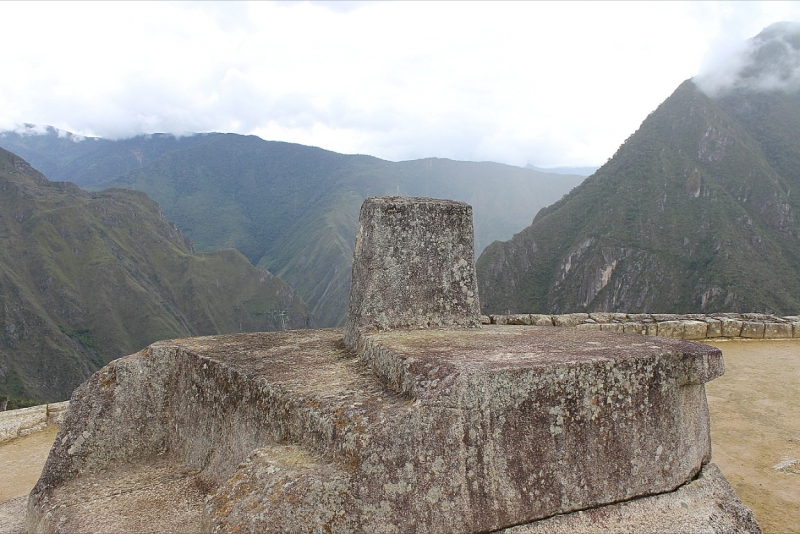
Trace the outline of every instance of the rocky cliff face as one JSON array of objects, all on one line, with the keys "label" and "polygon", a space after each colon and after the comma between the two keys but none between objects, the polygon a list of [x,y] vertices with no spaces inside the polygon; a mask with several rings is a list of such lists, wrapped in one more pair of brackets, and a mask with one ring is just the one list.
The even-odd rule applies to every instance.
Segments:
[{"label": "rocky cliff face", "polygon": [[694,81],[686,81],[646,119],[609,162],[559,202],[539,212],[532,225],[507,242],[490,245],[478,260],[479,289],[484,313],[525,312],[556,313],[583,311],[670,312],[760,311],[793,314],[800,310],[800,221],[796,218],[800,203],[800,24],[786,23],[768,27],[719,72],[709,72]]},{"label": "rocky cliff face", "polygon": [[539,212],[533,223],[510,241],[489,246],[477,262],[483,313],[524,312],[562,313],[578,311],[681,312],[752,311],[796,313],[800,306],[799,262],[800,258],[800,228],[795,216],[797,189],[771,165],[761,146],[748,130],[699,90],[691,80],[686,82],[644,122],[610,161],[558,203]]}]

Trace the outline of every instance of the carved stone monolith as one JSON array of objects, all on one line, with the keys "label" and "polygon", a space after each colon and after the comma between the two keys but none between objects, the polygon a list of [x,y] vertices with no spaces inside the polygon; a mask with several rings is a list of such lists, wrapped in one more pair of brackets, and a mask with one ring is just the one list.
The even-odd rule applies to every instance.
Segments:
[{"label": "carved stone monolith", "polygon": [[470,207],[456,202],[392,197],[365,200],[357,239],[346,344],[341,330],[313,330],[219,336],[158,342],[140,352],[110,363],[77,389],[41,477],[29,498],[26,531],[68,534],[84,532],[329,532],[333,533],[512,532],[594,532],[596,525],[613,532],[759,532],[756,522],[710,460],[709,418],[704,385],[724,372],[720,349],[681,340],[547,326],[491,326],[480,328],[473,261]]},{"label": "carved stone monolith", "polygon": [[480,327],[480,310],[474,262],[474,244],[471,206],[461,202],[424,198],[394,197],[370,197],[365,200],[361,209],[354,253],[348,317],[345,329],[346,342],[353,347],[356,330],[380,331],[401,328],[458,327]]}]

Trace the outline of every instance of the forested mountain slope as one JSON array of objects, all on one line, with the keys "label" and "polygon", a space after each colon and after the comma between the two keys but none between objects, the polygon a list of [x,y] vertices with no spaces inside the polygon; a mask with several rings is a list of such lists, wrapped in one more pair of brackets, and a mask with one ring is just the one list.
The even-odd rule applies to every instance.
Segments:
[{"label": "forested mountain slope", "polygon": [[796,313],[800,310],[800,230],[795,214],[798,204],[798,175],[792,169],[794,164],[772,165],[785,154],[776,144],[797,149],[800,123],[796,123],[791,136],[772,143],[753,137],[760,133],[725,112],[720,104],[703,94],[692,81],[686,81],[653,113],[606,164],[562,200],[538,213],[532,225],[507,242],[491,244],[478,260],[478,275],[484,312],[529,311],[560,313],[578,311],[672,312],[757,311]]},{"label": "forested mountain slope", "polygon": [[195,335],[310,327],[310,314],[298,294],[278,278],[255,268],[235,249],[206,254],[192,254],[190,245],[175,225],[163,216],[157,204],[141,192],[115,189],[89,194],[71,183],[51,182],[19,157],[0,148],[0,352],[0,393],[41,401],[66,400],[77,385],[108,361],[139,350],[155,340]]},{"label": "forested mountain slope", "polygon": [[51,129],[46,135],[25,135],[8,131],[0,135],[0,146],[23,148],[34,166],[41,164],[53,169],[53,176],[87,187],[123,187],[146,192],[194,243],[199,252],[231,247],[241,251],[253,264],[270,270],[295,287],[311,308],[318,325],[327,326],[342,324],[347,306],[353,247],[360,204],[369,195],[402,195],[447,198],[469,202],[474,208],[477,253],[494,240],[506,239],[530,222],[535,211],[557,200],[584,179],[580,176],[551,174],[501,164],[429,159],[395,163],[368,156],[345,155],[292,143],[269,142],[253,136],[210,133],[177,139],[160,134],[119,141],[88,139],[82,141]]}]

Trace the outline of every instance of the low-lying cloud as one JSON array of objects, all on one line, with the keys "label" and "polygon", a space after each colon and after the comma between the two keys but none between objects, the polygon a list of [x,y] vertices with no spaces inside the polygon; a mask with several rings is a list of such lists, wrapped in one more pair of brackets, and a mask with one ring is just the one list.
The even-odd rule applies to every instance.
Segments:
[{"label": "low-lying cloud", "polygon": [[791,92],[800,90],[800,22],[782,22],[771,25],[752,39],[742,42],[722,42],[710,51],[700,72],[694,79],[699,88],[711,97],[723,95],[733,90],[741,90],[759,92],[778,91]]},{"label": "low-lying cloud", "polygon": [[[0,131],[25,123],[47,124],[83,135],[116,139],[151,133],[232,132],[320,147],[344,153],[362,153],[396,161],[428,157],[498,161],[520,166],[600,165],[682,81],[696,73],[709,42],[735,25],[741,35],[752,35],[773,20],[800,20],[800,6],[793,3],[716,3],[432,2],[292,2],[53,3],[45,11],[36,3],[0,2],[0,50],[6,51],[0,83]],[[746,61],[721,73],[722,86],[735,83]],[[712,65],[725,65],[729,50],[722,54]],[[783,83],[766,76],[761,85]]]}]

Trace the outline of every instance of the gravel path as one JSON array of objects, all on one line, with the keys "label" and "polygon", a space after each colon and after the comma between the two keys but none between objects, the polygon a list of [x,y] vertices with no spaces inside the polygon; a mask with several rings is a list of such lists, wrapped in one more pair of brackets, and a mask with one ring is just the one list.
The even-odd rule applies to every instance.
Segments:
[{"label": "gravel path", "polygon": [[19,438],[0,444],[0,473],[4,473],[0,480],[0,502],[21,496],[27,496],[37,482],[42,469],[58,430],[58,427],[49,427],[43,431]]},{"label": "gravel path", "polygon": [[51,427],[41,432],[0,444],[0,509],[0,533],[7,534],[13,534],[22,533],[24,528],[24,518],[28,494],[36,483],[58,430],[57,427]]}]

